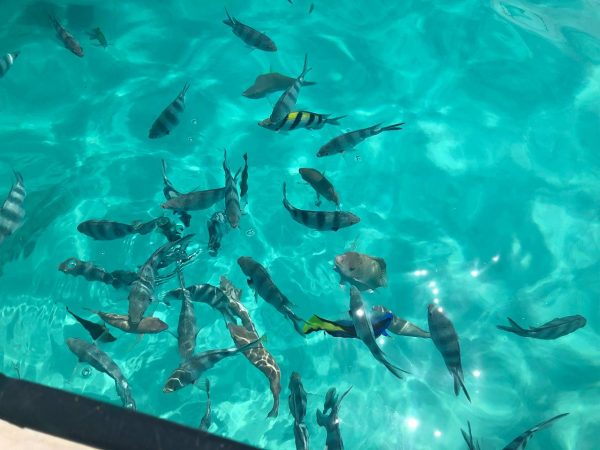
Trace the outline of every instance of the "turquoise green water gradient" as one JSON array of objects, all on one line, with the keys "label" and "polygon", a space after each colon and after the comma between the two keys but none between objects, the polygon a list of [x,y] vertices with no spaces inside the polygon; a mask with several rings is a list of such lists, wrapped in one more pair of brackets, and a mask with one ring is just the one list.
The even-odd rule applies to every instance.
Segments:
[{"label": "turquoise green water gradient", "polygon": [[[317,1],[309,16],[309,0],[235,1],[84,1],[55,4],[56,14],[85,46],[82,60],[63,47],[39,10],[51,4],[3,0],[0,52],[23,52],[0,83],[0,183],[8,190],[14,169],[22,172],[28,192],[25,224],[0,246],[0,370],[38,382],[120,405],[112,381],[95,371],[87,379],[64,343],[67,337],[89,337],[65,312],[65,304],[87,318],[85,307],[125,313],[127,293],[59,273],[58,264],[72,255],[110,269],[135,269],[165,240],[158,233],[108,242],[93,241],[75,230],[81,221],[100,217],[129,223],[162,215],[161,157],[167,160],[172,181],[182,191],[223,185],[222,149],[227,146],[230,165],[236,171],[247,151],[250,165],[249,204],[239,229],[227,233],[217,259],[204,252],[185,272],[187,283],[217,283],[223,273],[244,290],[243,301],[282,369],[282,402],[278,418],[266,419],[272,401],[265,378],[242,357],[228,359],[207,373],[211,382],[215,433],[268,449],[294,449],[292,421],[287,409],[287,385],[291,371],[300,371],[308,397],[307,423],[313,448],[324,447],[325,433],[314,420],[328,387],[353,388],[340,407],[341,431],[348,450],[413,450],[465,448],[459,429],[470,421],[483,449],[499,449],[528,427],[564,411],[572,414],[534,437],[527,449],[593,450],[600,424],[600,312],[600,5],[596,0],[534,1]],[[438,298],[460,335],[465,382],[474,402],[453,395],[451,378],[431,341],[395,336],[382,345],[390,360],[413,373],[400,382],[373,359],[361,342],[312,334],[304,341],[281,316],[261,299],[256,303],[235,260],[250,255],[265,266],[302,316],[346,317],[350,297],[333,271],[333,257],[351,248],[386,259],[390,286],[364,296],[369,305],[384,304],[424,329],[427,325],[426,305]],[[127,375],[140,411],[196,427],[204,411],[205,394],[191,387],[166,396],[161,389],[168,375],[178,364],[177,341],[168,333],[138,338],[115,331],[117,342],[103,346]],[[301,91],[298,108],[347,116],[340,126],[278,135],[256,124],[269,115],[278,94],[257,101],[240,96],[268,68],[293,76],[300,72],[305,52],[313,69],[306,78],[318,83]],[[281,186],[286,180],[290,202],[299,208],[314,209],[314,194],[296,173],[300,166],[324,170],[340,192],[343,208],[362,217],[359,225],[333,233],[314,232],[292,221],[282,205]],[[535,341],[503,333],[495,328],[509,316],[527,326],[574,314],[586,316],[588,326],[556,341]],[[380,134],[343,156],[316,159],[318,147],[342,131],[406,121],[405,130]],[[187,82],[191,83],[181,124],[171,135],[157,141],[146,138],[150,124]],[[225,6],[242,21],[269,34],[280,48],[275,54],[249,50],[223,23]],[[196,305],[199,326],[198,351],[233,345],[220,315],[202,305]],[[176,329],[180,305],[155,302],[149,310]],[[212,211],[194,212],[191,230],[203,248],[208,240],[205,224]],[[94,47],[84,31],[100,25],[111,45],[106,49]],[[177,284],[173,281],[157,290],[160,295]]]}]

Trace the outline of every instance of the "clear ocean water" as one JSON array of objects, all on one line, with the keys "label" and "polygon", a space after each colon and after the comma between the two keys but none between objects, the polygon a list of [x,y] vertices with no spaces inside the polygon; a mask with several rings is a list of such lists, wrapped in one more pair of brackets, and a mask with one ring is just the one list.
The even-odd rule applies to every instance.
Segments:
[{"label": "clear ocean water", "polygon": [[[0,82],[0,180],[7,191],[13,181],[12,169],[22,172],[28,192],[25,224],[0,245],[0,369],[5,373],[120,405],[112,380],[95,370],[88,378],[64,342],[67,337],[90,337],[66,312],[65,305],[90,320],[88,308],[125,313],[128,292],[59,273],[58,264],[72,255],[107,268],[135,270],[165,239],[158,233],[112,241],[95,241],[77,231],[77,225],[86,219],[149,220],[164,213],[160,159],[167,160],[171,181],[182,191],[223,186],[223,147],[233,171],[249,159],[249,203],[239,228],[226,234],[217,258],[204,251],[185,271],[187,283],[217,283],[224,273],[243,291],[244,302],[282,370],[281,407],[277,419],[266,419],[272,400],[265,377],[241,356],[224,361],[206,374],[212,384],[213,432],[265,449],[293,449],[294,439],[287,403],[289,374],[299,371],[308,395],[307,425],[313,449],[325,447],[325,431],[314,421],[328,387],[353,388],[340,407],[341,432],[347,449],[466,449],[460,431],[469,421],[483,449],[500,449],[527,428],[560,413],[571,414],[534,437],[527,449],[595,450],[600,423],[600,275],[600,4],[597,0],[531,1],[314,1],[314,12],[308,14],[311,1],[120,1],[56,3],[2,0],[1,54],[20,49],[21,55]],[[427,305],[437,300],[454,324],[460,338],[465,379],[473,403],[453,394],[451,377],[431,340],[398,336],[386,339],[383,348],[391,361],[411,372],[403,381],[393,377],[360,342],[313,333],[303,340],[275,309],[261,299],[256,303],[236,260],[244,254],[262,263],[302,317],[347,318],[349,292],[333,270],[334,257],[351,249],[386,259],[390,286],[363,295],[368,305],[383,304],[422,328],[427,328]],[[167,333],[137,337],[114,330],[117,342],[100,345],[119,365],[130,382],[138,410],[196,428],[204,412],[205,394],[191,387],[168,395],[161,391],[167,376],[179,363],[176,338]],[[312,70],[306,78],[318,84],[301,89],[297,109],[347,116],[339,127],[276,133],[256,125],[270,113],[279,93],[255,101],[240,95],[258,75],[272,70],[296,77],[307,52]],[[343,208],[362,217],[358,225],[335,232],[315,232],[293,221],[282,205],[281,183],[287,181],[289,201],[299,208],[314,209],[314,191],[299,178],[298,167],[313,167],[326,173],[340,193]],[[496,329],[509,316],[527,326],[574,314],[586,316],[587,325],[573,334],[548,341],[521,338]],[[406,122],[403,130],[372,137],[344,155],[316,158],[318,148],[339,133],[380,123]],[[220,314],[198,303],[198,351],[233,346]],[[188,81],[190,85],[181,124],[163,139],[148,140],[148,128]],[[278,45],[276,54],[249,49],[223,23],[225,7],[241,21],[267,33]],[[82,59],[66,50],[42,13],[48,7],[85,47]],[[198,246],[207,247],[206,221],[215,209],[194,212],[190,229]],[[180,305],[156,302],[149,309],[176,331]],[[106,49],[93,45],[85,31],[100,25],[110,44]],[[178,284],[173,280],[157,289],[158,297]]]}]

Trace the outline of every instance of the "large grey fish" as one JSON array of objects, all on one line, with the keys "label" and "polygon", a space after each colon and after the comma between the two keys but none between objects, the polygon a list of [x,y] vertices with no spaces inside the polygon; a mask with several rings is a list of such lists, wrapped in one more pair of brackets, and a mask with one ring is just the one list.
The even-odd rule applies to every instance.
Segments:
[{"label": "large grey fish", "polygon": [[375,336],[372,323],[368,316],[360,291],[355,286],[351,286],[350,295],[350,313],[357,337],[365,344],[375,358],[380,362],[395,376],[400,379],[404,378],[400,372],[410,373],[395,366],[388,361],[384,353],[378,345]]},{"label": "large grey fish", "polygon": [[[232,282],[224,275],[220,277],[220,289],[226,296],[229,301],[229,307],[235,317],[239,318],[246,329],[257,334],[257,332],[248,312],[241,302],[241,297],[242,291],[234,286]],[[230,322],[235,323],[235,319]]]},{"label": "large grey fish", "polygon": [[23,179],[20,173],[15,172],[16,181],[11,188],[0,210],[0,244],[9,236],[15,232],[22,224],[25,213],[23,205],[26,195],[26,191],[24,186]]},{"label": "large grey fish", "polygon": [[194,191],[172,198],[161,205],[162,209],[169,209],[178,212],[183,212],[208,209],[218,202],[224,199],[226,191],[225,187],[199,191]]},{"label": "large grey fish", "polygon": [[481,450],[480,446],[478,441],[473,439],[472,432],[470,422],[468,422],[468,435],[461,427],[461,433],[468,447],[468,450]]},{"label": "large grey fish", "polygon": [[0,78],[2,78],[8,71],[14,63],[14,62],[20,54],[20,51],[16,51],[14,52],[5,54],[5,55],[0,58]]},{"label": "large grey fish", "polygon": [[309,168],[300,168],[299,172],[301,176],[316,192],[317,197],[316,206],[320,206],[321,203],[320,196],[322,196],[329,201],[332,202],[339,207],[340,203],[340,199],[338,194],[331,182],[320,172],[315,169]]},{"label": "large grey fish", "polygon": [[129,316],[124,314],[113,313],[91,310],[89,310],[96,314],[104,321],[110,325],[125,332],[136,334],[154,334],[159,333],[168,329],[168,325],[157,317],[145,317],[134,327],[130,324]]},{"label": "large grey fish", "polygon": [[[179,196],[183,194],[176,189],[166,175],[166,164],[165,160],[161,160],[162,173],[163,183],[163,193],[167,201]],[[191,217],[186,211],[181,210],[179,211],[173,211],[173,214],[178,214],[181,220],[185,227],[190,227]]]},{"label": "large grey fish", "polygon": [[[270,388],[273,398],[273,405],[267,417],[277,417],[279,406],[279,399],[281,388],[281,371],[276,361],[269,351],[261,344],[257,346],[249,349],[244,352],[245,357],[259,370],[266,376],[269,381]],[[235,343],[236,347],[240,348],[258,339],[258,335],[253,331],[246,329],[245,327],[236,325],[228,322],[227,326],[231,336]]]},{"label": "large grey fish", "polygon": [[288,201],[286,193],[286,182],[283,185],[283,204],[295,221],[310,228],[322,231],[336,231],[342,228],[349,227],[360,222],[360,218],[351,212],[337,211],[330,212],[322,211],[316,211],[304,210],[296,208]]},{"label": "large grey fish", "polygon": [[586,325],[586,319],[580,315],[573,315],[554,319],[538,327],[530,327],[529,329],[525,329],[518,325],[515,321],[510,318],[508,320],[511,326],[496,325],[499,329],[513,333],[523,337],[547,340],[552,340],[569,334]]},{"label": "large grey fish", "polygon": [[227,230],[226,223],[226,219],[225,214],[221,211],[216,211],[207,222],[207,227],[209,236],[208,247],[208,251],[210,255],[216,257],[221,246],[221,241],[223,236]]},{"label": "large grey fish", "polygon": [[[186,287],[185,291],[189,292],[192,301],[195,302],[205,303],[217,311],[223,314],[226,321],[235,323],[235,317],[230,307],[228,298],[220,288],[209,284],[197,284]],[[170,298],[179,299],[184,299],[184,290],[180,288],[166,292],[165,296]]]},{"label": "large grey fish", "polygon": [[108,374],[115,382],[117,392],[121,399],[125,407],[135,410],[136,406],[135,402],[131,393],[130,387],[126,379],[117,365],[109,356],[95,345],[79,339],[74,338],[70,338],[65,341],[70,350],[78,357],[79,361],[87,363],[99,371]]},{"label": "large grey fish", "polygon": [[240,201],[236,181],[240,171],[237,172],[235,176],[232,176],[231,172],[227,165],[227,153],[224,149],[224,156],[223,167],[225,174],[225,214],[232,228],[238,228],[241,215]]},{"label": "large grey fish", "polygon": [[304,422],[307,408],[307,395],[302,383],[300,374],[296,372],[292,372],[288,386],[290,391],[288,399],[289,410],[294,418],[294,431],[296,450],[309,450],[309,437],[308,430]]},{"label": "large grey fish", "polygon": [[297,77],[293,84],[286,89],[281,95],[275,104],[270,117],[261,122],[261,126],[265,126],[269,124],[276,124],[285,119],[285,118],[295,107],[300,90],[303,84],[306,73],[312,69],[308,67],[308,60],[307,55],[305,55],[304,64],[301,74]]},{"label": "large grey fish", "polygon": [[443,313],[441,308],[431,303],[428,307],[428,323],[430,335],[436,347],[443,357],[446,366],[453,377],[454,381],[454,391],[457,396],[461,387],[467,399],[472,402],[464,384],[464,380],[458,336],[452,323]]},{"label": "large grey fish", "polygon": [[145,223],[137,221],[132,224],[127,224],[106,220],[90,220],[82,222],[77,226],[77,230],[81,233],[86,235],[96,240],[110,240],[119,239],[132,234],[138,234],[145,235],[154,230],[158,219],[153,219]]},{"label": "large grey fish", "polygon": [[248,183],[248,164],[247,153],[243,154],[244,163],[244,167],[241,175],[240,186],[240,198],[244,203],[244,207],[247,203]]},{"label": "large grey fish", "polygon": [[[338,416],[341,403],[344,398],[352,388],[352,386],[338,398],[335,388],[331,388],[326,395],[323,412],[317,409],[316,414],[318,425],[326,429],[326,441],[325,450],[343,450],[344,446],[340,430],[340,421]],[[329,414],[327,414],[327,410],[331,410]]]},{"label": "large grey fish", "polygon": [[190,357],[194,352],[196,345],[196,340],[199,330],[197,326],[195,313],[191,298],[191,293],[185,288],[185,282],[182,270],[178,268],[178,276],[180,287],[182,291],[182,303],[179,318],[177,331],[178,343],[178,350],[181,357],[184,360]]},{"label": "large grey fish", "polygon": [[330,114],[321,114],[308,111],[294,111],[288,113],[285,117],[278,122],[272,122],[270,118],[264,120],[259,122],[259,126],[273,131],[280,132],[291,131],[297,129],[317,130],[322,128],[327,124],[339,126],[339,120],[347,116],[330,117]]},{"label": "large grey fish", "polygon": [[570,413],[564,413],[553,417],[543,422],[538,424],[522,433],[501,450],[524,450],[526,446],[536,432],[540,430],[548,427],[554,423],[557,420],[568,415]]},{"label": "large grey fish", "polygon": [[401,125],[405,124],[403,123],[392,124],[392,125],[381,127],[381,123],[370,127],[349,132],[338,136],[332,139],[320,148],[316,156],[321,157],[328,156],[352,150],[357,145],[366,139],[386,131],[402,130]]},{"label": "large grey fish", "polygon": [[83,49],[78,41],[74,38],[72,34],[67,31],[54,16],[50,16],[50,20],[57,33],[58,36],[61,40],[67,49],[69,49],[71,52],[80,57],[83,57],[84,55]]},{"label": "large grey fish", "polygon": [[205,387],[207,398],[205,413],[200,422],[199,429],[203,431],[207,431],[210,427],[212,423],[211,407],[210,388],[210,383],[208,377],[205,382]]},{"label": "large grey fish", "polygon": [[240,38],[247,46],[269,52],[277,51],[276,43],[265,34],[260,32],[253,28],[240,22],[228,13],[227,9],[225,9],[227,19],[223,20],[223,23],[231,27],[234,34]]},{"label": "large grey fish", "polygon": [[383,306],[373,306],[371,310],[381,313],[392,313],[392,321],[387,330],[393,333],[398,335],[415,337],[426,338],[431,338],[430,333],[426,331],[421,329],[415,325],[410,322],[403,319],[395,315],[388,309]]},{"label": "large grey fish", "polygon": [[185,96],[190,86],[187,82],[178,95],[161,113],[153,123],[149,131],[149,138],[154,139],[169,135],[174,128],[179,124],[181,115],[185,108]]},{"label": "large grey fish", "polygon": [[70,315],[86,329],[91,336],[94,341],[98,340],[98,341],[106,343],[112,342],[117,339],[112,335],[108,329],[103,323],[99,324],[85,319],[75,314],[67,307],[66,310]]},{"label": "large grey fish", "polygon": [[334,263],[335,265],[334,270],[340,274],[340,283],[346,282],[357,287],[360,291],[369,290],[374,290],[378,288],[387,286],[387,277],[386,264],[383,258],[371,256],[351,251],[335,257]]},{"label": "large grey fish", "polygon": [[188,385],[195,383],[202,374],[224,359],[244,352],[259,345],[264,340],[264,336],[240,348],[235,347],[231,348],[206,351],[193,356],[184,361],[169,377],[162,391],[168,393],[178,390]]},{"label": "large grey fish", "polygon": [[[244,91],[243,95],[248,98],[255,99],[263,98],[268,94],[279,91],[286,90],[295,83],[296,79],[276,72],[271,72],[257,76],[255,80],[254,84]],[[314,85],[317,83],[304,81],[302,86],[309,86]]]},{"label": "large grey fish", "polygon": [[302,328],[303,320],[292,310],[293,304],[278,288],[265,268],[251,257],[243,256],[238,258],[238,263],[244,274],[248,277],[247,281],[249,286],[254,290],[255,294],[259,296],[278,310],[282,314],[291,321],[296,331],[303,337],[305,337]]}]

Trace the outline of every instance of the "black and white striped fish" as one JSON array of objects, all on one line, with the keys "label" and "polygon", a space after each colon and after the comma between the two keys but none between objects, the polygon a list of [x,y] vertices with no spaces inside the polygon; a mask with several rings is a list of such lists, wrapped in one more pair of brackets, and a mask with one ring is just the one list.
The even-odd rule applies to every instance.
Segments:
[{"label": "black and white striped fish", "polygon": [[260,32],[253,28],[240,22],[234,17],[230,16],[226,8],[225,11],[228,19],[223,20],[223,23],[231,27],[234,34],[240,38],[244,43],[250,47],[269,52],[274,52],[278,50],[273,40],[265,34]]},{"label": "black and white striped fish", "polygon": [[525,329],[520,326],[513,320],[509,316],[508,320],[511,326],[497,325],[497,328],[506,331],[511,332],[520,336],[538,339],[551,340],[567,335],[586,325],[586,320],[583,316],[577,315],[558,318],[556,318],[538,327],[530,327],[529,329]]},{"label": "black and white striped fish", "polygon": [[360,218],[351,212],[337,211],[332,212],[303,210],[295,208],[287,199],[286,190],[286,185],[284,182],[283,187],[283,204],[295,221],[308,227],[314,229],[321,231],[336,231],[342,228],[349,227],[360,222]]},{"label": "black and white striped fish", "polygon": [[452,323],[443,313],[441,308],[431,303],[428,307],[428,320],[430,336],[436,347],[443,357],[444,361],[454,380],[454,393],[458,396],[461,387],[470,403],[471,400],[464,384],[464,379],[461,361],[460,349],[458,336]]},{"label": "black and white striped fish", "polygon": [[541,430],[550,426],[557,420],[568,415],[570,413],[564,413],[553,417],[529,429],[521,434],[501,450],[524,450],[526,446],[536,432]]},{"label": "black and white striped fish", "polygon": [[112,335],[104,324],[104,323],[99,324],[85,319],[73,313],[67,306],[66,310],[70,315],[86,329],[91,336],[94,341],[98,340],[99,341],[105,343],[113,342],[117,339]]},{"label": "black and white striped fish", "polygon": [[186,289],[183,271],[179,268],[177,272],[180,286],[182,293],[182,303],[179,318],[177,332],[179,354],[183,360],[189,358],[194,352],[196,345],[196,340],[199,330],[197,326],[195,313],[191,298],[190,292]]},{"label": "black and white striped fish", "polygon": [[153,219],[145,223],[139,222],[135,222],[132,224],[127,224],[105,220],[90,220],[82,222],[77,226],[77,230],[81,233],[86,235],[96,240],[110,240],[119,239],[132,234],[138,234],[145,235],[154,230],[158,219]]},{"label": "black and white striped fish", "polygon": [[468,420],[468,433],[461,428],[461,433],[468,447],[468,450],[481,450],[478,440],[474,440],[472,433],[470,422]]},{"label": "black and white striped fish", "polygon": [[15,232],[22,224],[25,214],[23,204],[26,197],[26,192],[21,174],[17,172],[15,172],[16,181],[11,188],[0,210],[0,244],[9,236]]},{"label": "black and white striped fish", "polygon": [[174,128],[180,123],[180,116],[183,112],[185,108],[185,96],[190,86],[189,83],[186,83],[176,99],[168,106],[164,109],[152,125],[149,131],[149,138],[154,139],[169,135]]},{"label": "black and white striped fish", "polygon": [[240,183],[240,198],[244,203],[244,207],[247,203],[248,183],[248,164],[247,153],[243,154],[244,163],[244,167],[242,171]]},{"label": "black and white striped fish", "polygon": [[240,201],[236,181],[240,171],[237,172],[235,176],[232,176],[231,172],[227,165],[227,153],[224,149],[224,156],[223,167],[225,174],[225,214],[232,228],[238,228],[241,215]]},{"label": "black and white striped fish", "polygon": [[5,55],[0,58],[0,78],[2,78],[8,71],[14,63],[14,62],[19,55],[20,54],[19,50],[14,52],[5,54]]},{"label": "black and white striped fish", "polygon": [[110,272],[99,266],[91,262],[79,260],[78,258],[72,257],[60,263],[58,269],[63,273],[74,276],[82,276],[89,281],[96,281],[111,285],[117,289],[131,285],[138,277],[137,273],[123,270],[118,270]]},{"label": "black and white striped fish", "polygon": [[405,123],[398,123],[383,127],[379,124],[366,128],[345,133],[332,139],[320,148],[316,156],[321,157],[328,156],[352,150],[357,145],[366,139],[386,131],[402,130],[401,126]]},{"label": "black and white striped fish", "polygon": [[285,117],[278,122],[272,122],[270,118],[265,119],[259,123],[260,126],[274,131],[290,131],[296,129],[304,129],[315,130],[323,128],[327,124],[338,126],[340,125],[338,121],[347,116],[341,116],[330,118],[330,114],[320,114],[307,111],[298,111],[288,113]]},{"label": "black and white striped fish", "polygon": [[[161,162],[163,182],[164,186],[163,189],[163,193],[167,201],[174,198],[182,195],[182,193],[176,190],[171,182],[168,178],[166,174],[166,163],[164,159]],[[185,211],[173,211],[174,214],[178,214],[182,222],[186,228],[190,226],[191,216]]]},{"label": "black and white striped fish", "polygon": [[83,57],[84,55],[83,49],[78,41],[74,38],[72,34],[67,31],[54,16],[50,16],[50,20],[56,31],[58,36],[61,40],[67,49],[69,49],[71,52],[80,57]]},{"label": "black and white striped fish", "polygon": [[[302,72],[296,79],[293,84],[286,89],[281,95],[274,106],[274,107],[270,116],[267,120],[272,124],[277,124],[286,118],[286,117],[295,107],[300,90],[304,82],[304,78],[307,72],[311,70],[308,66],[308,62],[307,55],[305,55],[304,64]],[[266,126],[261,123],[261,126]]]},{"label": "black and white striped fish", "polygon": [[[222,313],[225,319],[229,322],[235,323],[236,321],[234,314],[230,308],[228,298],[220,288],[209,284],[197,284],[189,286],[185,289],[190,295],[191,301],[195,302],[204,303],[217,311]],[[184,296],[184,291],[181,287],[167,292],[165,295],[168,298],[183,300]]]},{"label": "black and white striped fish", "polygon": [[221,211],[216,211],[211,217],[207,223],[208,233],[209,234],[208,249],[209,254],[214,257],[217,256],[219,250],[221,245],[221,240],[228,227],[226,225],[226,219],[225,214]]}]

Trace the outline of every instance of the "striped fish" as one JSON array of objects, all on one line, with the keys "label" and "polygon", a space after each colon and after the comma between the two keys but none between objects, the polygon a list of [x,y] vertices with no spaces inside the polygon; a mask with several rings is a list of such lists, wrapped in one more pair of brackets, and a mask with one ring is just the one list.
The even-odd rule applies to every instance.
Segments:
[{"label": "striped fish", "polygon": [[[190,295],[191,301],[206,304],[215,310],[222,313],[226,320],[230,322],[236,322],[234,314],[229,305],[229,299],[220,288],[209,284],[197,284],[186,287],[185,289]],[[179,288],[166,292],[165,297],[182,300],[184,297],[184,290]]]},{"label": "striped fish", "polygon": [[14,52],[5,54],[5,55],[0,58],[0,78],[2,78],[8,71],[14,63],[16,59],[20,54],[19,50]]},{"label": "striped fish", "polygon": [[284,182],[283,187],[283,205],[289,212],[293,220],[310,228],[322,231],[336,231],[342,228],[349,227],[360,222],[360,218],[351,212],[335,211],[331,212],[302,210],[298,209],[291,205],[286,196],[286,185]]},{"label": "striped fish", "polygon": [[107,284],[113,284],[113,276],[103,268],[96,265],[90,262],[82,261],[75,257],[71,257],[59,264],[58,270],[64,273],[75,276],[82,276],[89,281],[98,281]]},{"label": "striped fish", "polygon": [[0,244],[9,236],[15,232],[22,224],[25,214],[23,204],[26,197],[26,191],[24,186],[23,179],[20,173],[15,172],[16,181],[11,188],[0,210]]},{"label": "striped fish", "polygon": [[307,72],[311,70],[308,66],[308,62],[307,55],[305,55],[303,70],[291,86],[288,87],[281,95],[274,106],[274,107],[270,116],[267,120],[272,124],[276,124],[285,119],[288,114],[292,111],[296,104],[300,90],[304,82],[304,78]]},{"label": "striped fish", "polygon": [[225,213],[229,223],[232,228],[238,228],[241,216],[241,212],[239,195],[237,189],[236,181],[240,171],[239,169],[234,178],[232,175],[230,170],[227,165],[227,154],[225,149],[224,151],[224,156],[223,167],[225,174]]},{"label": "striped fish", "polygon": [[574,315],[560,318],[556,318],[538,327],[530,327],[528,330],[523,328],[510,318],[508,320],[511,326],[496,325],[499,329],[513,333],[523,337],[547,340],[552,340],[569,334],[585,326],[587,322],[585,318],[579,315]]},{"label": "striped fish", "polygon": [[205,413],[200,422],[199,429],[203,431],[207,431],[210,427],[212,425],[211,408],[210,387],[210,383],[208,377],[205,382],[205,389],[207,397],[207,401],[206,406]]},{"label": "striped fish", "polygon": [[219,188],[200,191],[193,191],[168,200],[160,206],[164,209],[169,209],[176,212],[202,210],[209,208],[219,201],[224,200],[226,190],[224,186],[223,188]]},{"label": "striped fish", "polygon": [[223,20],[223,23],[231,27],[234,34],[240,38],[247,46],[269,52],[273,52],[277,51],[276,43],[265,34],[260,32],[253,28],[240,22],[228,13],[227,8],[225,10],[228,19]]},{"label": "striped fish", "polygon": [[526,431],[521,434],[501,450],[524,450],[526,446],[536,432],[541,430],[550,426],[557,420],[568,415],[570,413],[564,413],[553,417],[533,427]]},{"label": "striped fish", "polygon": [[131,325],[128,315],[89,310],[96,314],[105,322],[112,326],[125,332],[136,334],[156,334],[168,329],[168,325],[157,317],[144,317],[135,327]]},{"label": "striped fish", "polygon": [[248,166],[247,153],[243,154],[244,163],[244,167],[241,175],[240,188],[240,197],[244,202],[244,204],[247,204],[248,182]]},{"label": "striped fish", "polygon": [[382,306],[373,306],[372,310],[376,312],[385,314],[388,313],[392,314],[392,321],[387,330],[393,333],[398,335],[415,337],[426,338],[430,338],[430,333],[426,331],[421,329],[415,325],[410,322],[403,319],[395,315],[388,309]]},{"label": "striped fish", "polygon": [[56,31],[58,36],[61,40],[67,49],[69,49],[71,52],[80,57],[83,57],[84,55],[83,49],[80,44],[59,22],[54,16],[50,16],[50,20]]},{"label": "striped fish", "polygon": [[219,250],[221,245],[221,240],[227,228],[225,225],[226,221],[224,213],[220,211],[213,213],[210,219],[207,223],[208,233],[209,234],[208,249],[209,254],[214,257],[217,256]]},{"label": "striped fish", "polygon": [[149,131],[149,138],[154,139],[169,135],[174,128],[180,123],[180,116],[183,112],[185,108],[185,96],[190,86],[189,83],[186,83],[176,99],[167,106],[153,123]]},{"label": "striped fish", "polygon": [[383,127],[379,124],[366,128],[349,132],[336,137],[331,140],[320,148],[316,156],[321,157],[328,156],[352,150],[357,145],[366,139],[386,131],[402,130],[401,126],[405,123],[398,123]]},{"label": "striped fish", "polygon": [[302,178],[316,191],[317,196],[316,207],[321,205],[320,196],[322,196],[329,201],[332,202],[339,207],[340,203],[340,199],[338,194],[331,182],[320,172],[315,169],[309,168],[300,168],[299,172]]},{"label": "striped fish", "polygon": [[[166,164],[165,159],[161,160],[163,183],[163,193],[167,201],[174,198],[182,195],[182,193],[176,190],[173,185],[168,178],[166,174]],[[191,215],[184,211],[174,211],[173,213],[179,215],[180,219],[185,227],[189,227],[191,220]]]},{"label": "striped fish", "polygon": [[182,290],[182,303],[179,317],[177,333],[178,341],[178,348],[181,358],[185,360],[193,355],[196,345],[196,340],[199,330],[197,326],[195,313],[191,298],[191,294],[185,287],[185,282],[182,270],[179,268],[177,272],[181,290]]},{"label": "striped fish", "polygon": [[454,380],[454,391],[457,396],[461,387],[469,402],[471,400],[464,384],[464,378],[463,374],[458,336],[452,323],[443,313],[439,307],[431,303],[428,307],[428,324],[431,337],[436,347],[443,357],[444,361]]},{"label": "striped fish", "polygon": [[307,111],[289,112],[286,116],[278,122],[272,122],[270,118],[265,119],[259,123],[260,126],[274,131],[290,131],[296,129],[304,129],[315,130],[323,128],[327,124],[338,126],[340,125],[338,121],[347,116],[341,116],[330,118],[330,114],[320,114]]},{"label": "striped fish", "polygon": [[96,240],[112,240],[122,238],[128,235],[137,234],[146,235],[155,229],[158,219],[153,219],[144,223],[137,221],[132,224],[127,224],[105,220],[90,220],[80,223],[77,228],[78,231]]}]

